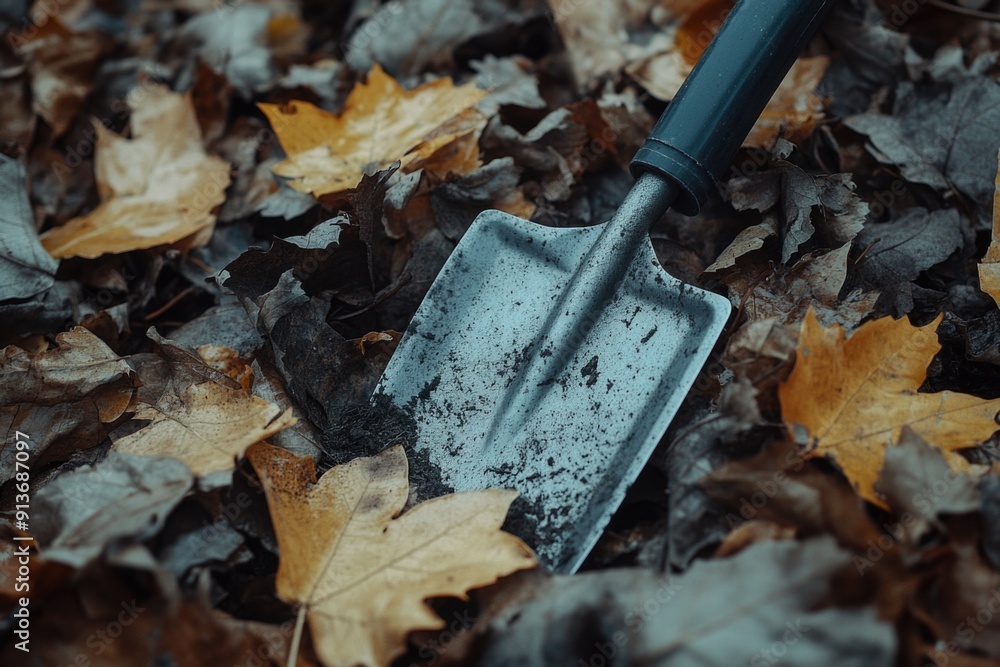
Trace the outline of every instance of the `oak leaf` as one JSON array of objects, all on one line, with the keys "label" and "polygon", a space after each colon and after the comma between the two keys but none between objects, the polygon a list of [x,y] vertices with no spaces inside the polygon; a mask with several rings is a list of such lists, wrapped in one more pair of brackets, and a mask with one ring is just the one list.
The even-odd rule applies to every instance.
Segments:
[{"label": "oak leaf", "polygon": [[209,381],[187,387],[178,395],[168,392],[153,406],[149,406],[137,412],[133,418],[152,422],[141,429],[116,441],[113,446],[115,450],[133,454],[169,456],[179,459],[197,476],[233,469],[236,460],[250,446],[296,423],[290,408],[282,412],[276,405],[246,392]]},{"label": "oak leaf", "polygon": [[[882,318],[864,324],[845,340],[845,330],[838,325],[824,329],[813,310],[809,310],[803,323],[792,375],[778,387],[783,421],[793,433],[799,425],[806,428],[815,447],[808,456],[831,456],[864,499],[884,506],[874,487],[889,447],[897,442],[905,425],[946,453],[976,445],[991,436],[998,427],[995,418],[1000,409],[1000,399],[986,400],[957,392],[919,393],[929,363],[941,348],[935,332],[940,319],[922,327],[913,327],[907,319]],[[961,469],[963,458],[945,454],[953,468]]]},{"label": "oak leaf", "polygon": [[246,452],[263,485],[279,546],[280,559],[276,585],[280,598],[301,605],[299,614],[306,614],[318,654],[325,665],[386,665],[405,651],[407,634],[413,630],[445,628],[445,622],[422,601],[440,596],[464,597],[469,589],[493,583],[501,576],[536,565],[534,554],[518,538],[499,530],[516,492],[496,489],[453,494],[428,501],[398,517],[408,497],[407,459],[401,446],[333,468],[317,482],[313,461],[260,442]]},{"label": "oak leaf", "polygon": [[[992,241],[979,267],[979,273],[981,289],[992,297],[1000,307],[1000,169],[998,171],[995,182],[993,213]],[[1000,152],[997,159],[1000,160]]]},{"label": "oak leaf", "polygon": [[304,101],[292,101],[286,105],[260,104],[288,157],[272,169],[275,174],[293,179],[290,187],[318,196],[343,194],[354,188],[365,174],[384,169],[398,160],[404,173],[426,166],[437,174],[466,173],[480,165],[474,139],[485,124],[485,119],[472,108],[488,94],[473,83],[455,87],[450,78],[439,79],[408,91],[376,65],[369,74],[366,82],[357,84],[348,97],[342,112],[338,116]]},{"label": "oak leaf", "polygon": [[94,210],[44,234],[41,239],[43,246],[55,258],[77,257],[94,258],[104,254],[119,253],[182,242],[188,247],[198,247],[208,241],[215,222],[214,209],[223,202],[230,179],[228,163],[206,153],[190,94],[179,95],[162,86],[147,83],[130,94],[132,138],[128,140],[96,123],[95,171],[102,203]]}]

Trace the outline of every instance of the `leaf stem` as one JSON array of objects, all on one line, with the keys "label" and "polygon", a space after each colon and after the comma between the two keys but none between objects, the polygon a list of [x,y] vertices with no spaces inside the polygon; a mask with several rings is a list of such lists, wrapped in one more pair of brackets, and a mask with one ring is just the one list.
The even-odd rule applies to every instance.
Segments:
[{"label": "leaf stem", "polygon": [[289,649],[286,667],[295,667],[298,654],[306,616],[307,605],[301,605],[299,608],[290,648]]}]

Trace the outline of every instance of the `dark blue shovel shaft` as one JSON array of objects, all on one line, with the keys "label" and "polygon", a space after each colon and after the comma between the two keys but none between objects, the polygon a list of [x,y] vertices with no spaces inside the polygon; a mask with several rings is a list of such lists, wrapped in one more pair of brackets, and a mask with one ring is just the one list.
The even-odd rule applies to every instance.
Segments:
[{"label": "dark blue shovel shaft", "polygon": [[678,183],[681,191],[674,208],[688,215],[696,215],[714,187],[716,179],[729,167],[735,154],[800,52],[813,37],[834,0],[740,0],[736,5],[632,162],[633,174],[652,172]]}]

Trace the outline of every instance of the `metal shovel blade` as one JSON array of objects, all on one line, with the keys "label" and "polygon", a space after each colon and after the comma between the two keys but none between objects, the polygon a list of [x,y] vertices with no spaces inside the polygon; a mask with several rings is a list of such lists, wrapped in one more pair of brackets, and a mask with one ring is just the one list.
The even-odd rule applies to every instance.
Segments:
[{"label": "metal shovel blade", "polygon": [[[444,483],[458,490],[513,488],[521,493],[519,530],[547,566],[570,573],[579,567],[664,433],[723,328],[731,307],[725,298],[682,283],[662,270],[644,229],[628,253],[620,253],[618,233],[607,233],[612,222],[588,228],[547,228],[498,211],[479,214],[440,273],[411,322],[376,391],[413,417],[417,431],[414,446],[440,467]],[[614,256],[625,256],[620,267],[613,266]]]}]

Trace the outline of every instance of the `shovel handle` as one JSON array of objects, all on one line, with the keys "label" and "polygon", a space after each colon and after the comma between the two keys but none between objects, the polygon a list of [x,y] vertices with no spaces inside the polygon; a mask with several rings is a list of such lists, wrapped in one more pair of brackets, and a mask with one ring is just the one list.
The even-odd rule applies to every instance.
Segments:
[{"label": "shovel handle", "polygon": [[801,51],[813,37],[834,0],[739,0],[631,163],[631,170],[635,176],[651,172],[676,183],[681,190],[673,208],[687,215],[697,214],[716,182],[727,168],[768,102]]}]

